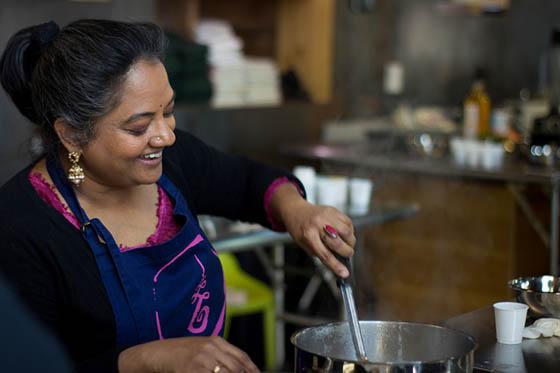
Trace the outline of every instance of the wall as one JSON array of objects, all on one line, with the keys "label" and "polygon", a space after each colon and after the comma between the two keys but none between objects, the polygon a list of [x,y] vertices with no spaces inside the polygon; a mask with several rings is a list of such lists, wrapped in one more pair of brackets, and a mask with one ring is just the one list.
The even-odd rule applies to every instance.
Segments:
[{"label": "wall", "polygon": [[[80,18],[102,18],[128,20],[152,20],[154,14],[152,0],[134,0],[134,6],[131,6],[131,1],[123,0],[113,0],[107,3],[92,3],[74,2],[66,0],[1,0],[0,7],[0,50],[3,50],[10,36],[20,29],[26,26],[54,20],[61,26]],[[31,124],[18,112],[2,89],[0,89],[0,184],[29,162],[28,151],[28,141],[32,128]]]},{"label": "wall", "polygon": [[280,167],[289,168],[293,165],[288,162],[293,161],[280,154],[281,146],[295,142],[308,142],[317,137],[313,130],[319,126],[329,114],[329,109],[327,105],[317,105],[301,103],[292,103],[277,107],[265,107],[257,108],[251,107],[214,110],[206,109],[192,109],[179,106],[175,111],[175,115],[178,128],[188,131],[213,146],[223,151],[245,156]]},{"label": "wall", "polygon": [[554,25],[560,24],[560,2],[556,0],[512,0],[512,7],[505,15],[496,16],[448,15],[435,10],[435,0],[379,0],[373,13],[356,15],[347,10],[347,1],[338,1],[337,7],[335,91],[345,104],[344,114],[348,116],[364,116],[383,110],[382,79],[383,64],[394,59],[401,61],[405,69],[405,90],[404,97],[410,104],[432,104],[453,105],[460,104],[467,91],[476,66],[482,66],[490,72],[489,90],[495,101],[517,97],[524,87],[536,92],[539,84],[539,57],[548,45],[550,31]]},{"label": "wall", "polygon": [[[374,193],[374,201],[401,201],[405,203],[415,203],[420,207],[418,213],[412,218],[379,225],[367,230],[362,254],[365,272],[371,275],[362,277],[358,288],[362,289],[359,304],[367,318],[386,320],[403,320],[433,323],[492,304],[496,301],[512,297],[506,283],[526,270],[527,264],[518,263],[519,258],[514,251],[515,213],[515,202],[506,186],[500,183],[471,180],[456,178],[450,179],[420,175],[385,172]],[[532,257],[540,260],[540,254],[546,254],[545,250],[519,250],[532,253]]]}]

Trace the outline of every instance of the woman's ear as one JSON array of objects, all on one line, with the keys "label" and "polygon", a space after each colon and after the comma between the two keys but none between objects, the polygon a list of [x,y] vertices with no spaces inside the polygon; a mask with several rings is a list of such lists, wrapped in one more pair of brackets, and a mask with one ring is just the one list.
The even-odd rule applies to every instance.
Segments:
[{"label": "woman's ear", "polygon": [[54,124],[54,129],[63,146],[65,147],[68,152],[72,152],[81,151],[81,147],[77,139],[77,131],[69,125],[62,119],[58,117]]}]

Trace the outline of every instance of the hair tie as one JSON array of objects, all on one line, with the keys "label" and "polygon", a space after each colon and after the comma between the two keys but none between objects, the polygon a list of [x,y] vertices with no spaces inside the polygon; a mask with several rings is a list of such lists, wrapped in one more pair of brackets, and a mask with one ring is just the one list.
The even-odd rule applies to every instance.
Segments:
[{"label": "hair tie", "polygon": [[49,21],[49,22],[38,25],[34,31],[31,36],[31,42],[37,46],[41,52],[47,47],[51,44],[60,31],[59,26],[53,21]]}]

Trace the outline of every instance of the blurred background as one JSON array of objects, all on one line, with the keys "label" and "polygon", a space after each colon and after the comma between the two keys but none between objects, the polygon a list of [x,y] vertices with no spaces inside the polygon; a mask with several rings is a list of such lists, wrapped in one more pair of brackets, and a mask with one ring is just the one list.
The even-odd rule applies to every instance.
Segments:
[{"label": "blurred background", "polygon": [[[196,1],[144,0],[94,0],[68,1],[2,0],[0,11],[0,45],[4,45],[12,34],[22,27],[52,19],[62,25],[79,18],[102,18],[155,21],[170,31],[207,48],[201,51],[193,45],[187,46],[183,57],[190,61],[191,71],[177,72],[175,82],[184,81],[196,86],[182,92],[185,111],[185,122],[204,138],[220,147],[278,161],[277,147],[269,145],[295,140],[320,140],[322,126],[331,118],[365,118],[389,114],[399,102],[411,108],[436,105],[460,110],[478,69],[484,70],[487,78],[487,90],[494,104],[500,105],[509,100],[517,100],[524,90],[531,97],[539,97],[544,93],[543,57],[549,46],[550,37],[560,11],[560,4],[552,0],[534,2],[523,0],[489,2],[508,4],[506,9],[489,7],[487,11],[464,6],[467,0],[458,1],[417,0],[371,1],[371,10],[351,11],[349,1],[275,0],[260,1],[240,0],[233,3],[223,0]],[[24,164],[30,129],[6,98],[5,93],[0,92],[0,131],[2,162],[0,181],[4,181]],[[212,87],[205,86],[197,61],[206,59],[216,74]],[[244,92],[238,68],[249,70],[258,83],[252,92]],[[396,80],[392,91],[383,90],[389,73]],[[234,52],[249,60],[240,68]],[[180,51],[168,62],[174,66],[181,61]],[[214,48],[205,31],[216,34]],[[172,38],[171,51],[179,49],[178,40]],[[256,106],[263,108],[256,114],[250,109]],[[228,60],[228,50],[233,56]]]},{"label": "blurred background", "polygon": [[[417,214],[388,223],[367,225],[360,232],[362,273],[356,280],[360,314],[363,318],[435,322],[512,297],[506,281],[523,275],[556,274],[558,267],[558,233],[560,134],[560,3],[556,0],[229,0],[0,0],[0,46],[4,47],[9,37],[22,27],[52,20],[62,26],[80,17],[158,22],[170,38],[166,66],[177,96],[176,115],[177,127],[188,130],[219,149],[290,169],[298,165],[310,166],[319,175],[366,178],[373,182],[372,210],[389,202],[418,206]],[[0,94],[0,184],[29,163],[33,127],[19,114],[2,90]],[[305,311],[305,316],[335,318],[340,306],[324,280]],[[263,355],[261,342],[247,341],[246,329],[254,320],[234,322],[230,337],[257,350],[254,355]],[[285,282],[286,308],[296,307],[307,283],[287,277]],[[237,255],[245,269],[266,284],[270,282],[252,253]],[[286,263],[313,271],[317,266],[298,250],[287,250]],[[302,325],[286,323],[286,336]]]}]

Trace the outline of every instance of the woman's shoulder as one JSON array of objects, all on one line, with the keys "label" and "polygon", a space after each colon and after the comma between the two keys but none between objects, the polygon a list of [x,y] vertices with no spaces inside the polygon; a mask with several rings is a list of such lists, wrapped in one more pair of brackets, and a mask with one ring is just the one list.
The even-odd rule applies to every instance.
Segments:
[{"label": "woman's shoulder", "polygon": [[176,129],[175,131],[176,139],[175,143],[164,152],[164,161],[180,167],[185,171],[191,172],[197,175],[201,170],[206,168],[207,164],[222,158],[227,155],[190,133],[182,130]]},{"label": "woman's shoulder", "polygon": [[192,134],[186,131],[180,129],[176,129],[174,133],[175,133],[176,139],[175,143],[168,149],[171,156],[177,156],[180,154],[191,153],[195,153],[201,148],[209,147],[204,142]]},{"label": "woman's shoulder", "polygon": [[45,212],[41,205],[41,201],[32,186],[29,180],[29,172],[33,166],[28,166],[15,175],[0,187],[0,235],[3,235],[8,229],[13,232],[24,231],[27,233],[30,231],[41,231],[45,224],[39,223],[42,219]]},{"label": "woman's shoulder", "polygon": [[175,130],[176,139],[175,143],[164,151],[164,165],[165,171],[172,179],[185,177],[188,174],[195,172],[196,169],[201,166],[200,158],[205,152],[205,150],[209,148],[204,142],[188,132],[178,129]]},{"label": "woman's shoulder", "polygon": [[32,166],[27,166],[12,177],[2,185],[0,187],[0,209],[7,208],[22,202],[26,201],[25,195],[30,191],[26,188],[30,185],[28,180],[28,176]]},{"label": "woman's shoulder", "polygon": [[29,174],[32,168],[27,167],[5,183],[0,189],[0,243],[0,263],[0,271],[6,270],[5,266],[9,266],[16,262],[25,261],[32,265],[46,261],[53,263],[58,262],[60,256],[64,256],[79,244],[81,236],[61,215],[57,217],[58,212],[47,205],[39,196],[33,187],[29,179]]}]

